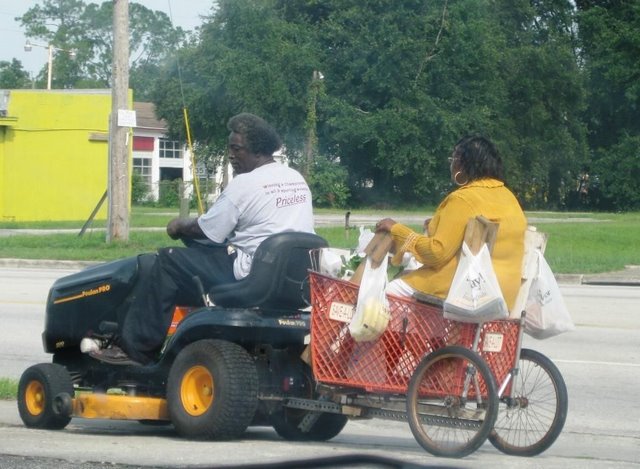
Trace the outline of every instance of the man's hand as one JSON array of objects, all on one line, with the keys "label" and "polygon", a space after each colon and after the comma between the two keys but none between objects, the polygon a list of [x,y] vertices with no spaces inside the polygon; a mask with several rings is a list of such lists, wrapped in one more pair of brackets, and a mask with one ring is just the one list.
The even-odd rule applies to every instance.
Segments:
[{"label": "man's hand", "polygon": [[173,239],[179,239],[181,236],[181,226],[184,220],[180,218],[173,218],[167,225],[166,230],[169,237]]},{"label": "man's hand", "polygon": [[167,225],[166,229],[168,236],[173,239],[188,238],[198,239],[206,237],[205,236],[197,222],[197,218],[173,218]]}]

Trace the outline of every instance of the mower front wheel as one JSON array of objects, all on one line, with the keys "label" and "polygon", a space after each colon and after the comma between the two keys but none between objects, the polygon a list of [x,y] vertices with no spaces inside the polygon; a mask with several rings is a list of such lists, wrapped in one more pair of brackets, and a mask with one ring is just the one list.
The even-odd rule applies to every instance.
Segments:
[{"label": "mower front wheel", "polygon": [[32,365],[22,374],[18,388],[18,408],[21,419],[27,427],[34,428],[55,430],[64,428],[71,420],[69,405],[61,405],[69,400],[75,395],[72,380],[66,368],[58,364],[48,363]]}]

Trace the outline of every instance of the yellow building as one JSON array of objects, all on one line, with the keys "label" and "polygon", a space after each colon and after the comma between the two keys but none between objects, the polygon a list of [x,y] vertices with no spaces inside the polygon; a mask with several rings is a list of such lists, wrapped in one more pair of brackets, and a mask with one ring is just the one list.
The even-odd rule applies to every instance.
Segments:
[{"label": "yellow building", "polygon": [[[111,90],[0,90],[0,221],[87,220],[100,201],[108,187],[108,132],[111,109]],[[106,220],[108,203],[103,203],[94,219]]]}]

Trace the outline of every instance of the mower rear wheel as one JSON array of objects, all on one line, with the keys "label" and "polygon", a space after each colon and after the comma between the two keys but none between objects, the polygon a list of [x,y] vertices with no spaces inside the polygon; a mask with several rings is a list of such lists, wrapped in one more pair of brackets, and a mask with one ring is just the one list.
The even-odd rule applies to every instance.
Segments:
[{"label": "mower rear wheel", "polygon": [[321,413],[308,430],[304,431],[299,427],[303,420],[309,413],[308,411],[284,408],[281,413],[275,414],[271,417],[271,422],[278,435],[286,440],[293,441],[326,441],[338,435],[344,428],[348,421],[347,416],[339,414],[327,413]]},{"label": "mower rear wheel", "polygon": [[[329,413],[321,413],[315,417],[312,411],[283,407],[270,415],[268,419],[278,435],[288,441],[326,441],[338,435],[346,425],[349,419],[345,415]],[[297,397],[315,399],[319,396],[314,391],[315,387],[310,368],[305,363],[301,362],[301,376],[304,381],[301,391]],[[305,419],[309,419],[311,422],[305,423]]]},{"label": "mower rear wheel", "polygon": [[18,389],[18,408],[21,418],[26,426],[31,428],[50,429],[55,430],[64,428],[71,420],[69,409],[63,408],[59,403],[67,401],[74,396],[74,389],[72,380],[66,368],[58,364],[48,363],[34,365],[25,370],[20,379]]},{"label": "mower rear wheel", "polygon": [[167,404],[171,420],[180,435],[193,439],[225,440],[237,438],[243,434],[253,419],[258,405],[258,377],[254,361],[242,347],[234,343],[218,340],[200,340],[184,348],[178,355],[169,372],[167,388]]}]

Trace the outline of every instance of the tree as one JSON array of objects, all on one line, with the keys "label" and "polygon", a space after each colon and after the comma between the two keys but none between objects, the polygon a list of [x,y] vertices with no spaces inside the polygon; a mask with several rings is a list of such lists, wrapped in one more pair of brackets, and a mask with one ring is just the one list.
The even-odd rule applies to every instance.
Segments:
[{"label": "tree", "polygon": [[181,108],[177,90],[183,88],[196,138],[224,142],[226,118],[242,110],[264,115],[284,133],[287,155],[294,164],[300,161],[308,131],[310,81],[315,69],[323,74],[323,92],[317,96],[315,117],[319,154],[347,169],[353,204],[381,201],[435,203],[451,188],[446,160],[456,140],[467,133],[484,133],[497,142],[505,158],[509,183],[528,207],[560,206],[563,178],[585,161],[586,150],[585,129],[581,119],[585,92],[578,61],[572,2],[565,0],[431,0],[378,0],[364,3],[357,0],[220,0],[218,10],[205,22],[195,44],[181,52],[182,86],[178,83],[176,71],[167,70],[156,91],[155,100],[160,112],[180,134]]},{"label": "tree", "polygon": [[637,182],[640,177],[640,153],[637,145],[640,140],[640,70],[637,65],[640,58],[640,3],[632,1],[594,0],[576,2],[580,11],[578,18],[582,43],[581,53],[588,79],[589,94],[585,120],[589,129],[589,143],[592,150],[591,174],[599,179],[601,196],[600,207],[610,209],[631,209],[640,207],[640,200],[637,189]]},{"label": "tree", "polygon": [[[355,203],[368,203],[384,200],[428,200],[438,198],[443,188],[440,168],[444,168],[444,148],[447,137],[442,135],[445,120],[431,92],[431,59],[441,53],[439,38],[443,29],[443,16],[447,15],[447,1],[428,2],[405,0],[398,2],[376,2],[365,5],[357,1],[328,1],[312,15],[322,50],[320,69],[325,77],[326,97],[318,103],[320,152],[340,158],[341,163],[347,167]],[[300,17],[305,18],[305,12],[301,11]]]},{"label": "tree", "polygon": [[[79,20],[85,4],[79,0],[45,0],[42,5],[37,4],[31,8],[21,17],[16,18],[25,29],[25,36],[30,39],[41,41],[61,49],[69,50],[76,49],[73,39],[74,35],[83,30]],[[78,48],[78,61],[73,61],[69,54],[57,54],[54,63],[54,72],[52,76],[52,86],[58,88],[68,88],[74,85],[80,78],[80,71],[79,64],[87,59],[86,53]],[[40,83],[46,83],[47,77],[47,65],[45,64],[37,77]]]},{"label": "tree", "polygon": [[544,1],[505,1],[501,2],[499,10],[500,29],[505,33],[504,54],[499,69],[506,84],[507,93],[503,105],[502,125],[497,131],[497,138],[505,153],[513,157],[508,163],[508,179],[526,206],[531,208],[544,207],[563,208],[566,187],[572,186],[574,177],[587,157],[586,128],[581,118],[586,105],[586,91],[583,75],[578,65],[577,52],[579,46],[575,33],[575,10],[568,0]]},{"label": "tree", "polygon": [[[584,100],[584,87],[574,52],[573,11],[570,2],[475,1],[403,2],[368,4],[366,9],[357,2],[323,2],[322,14],[308,15],[318,22],[318,35],[327,54],[321,66],[326,78],[327,92],[325,138],[340,149],[340,158],[348,167],[354,188],[373,187],[377,192],[407,200],[437,201],[449,187],[444,159],[457,139],[465,133],[484,133],[497,141],[505,156],[510,184],[532,206],[559,203],[560,176],[585,156],[585,129],[579,122]],[[527,198],[526,193],[536,193],[535,197]]]},{"label": "tree", "polygon": [[313,167],[310,172],[308,179],[310,189],[313,196],[313,204],[317,207],[323,207],[342,208],[346,207],[349,199],[349,190],[347,184],[347,179],[348,175],[345,167],[334,161],[329,161],[326,157],[317,155],[312,162]]},{"label": "tree", "polygon": [[0,61],[0,89],[14,89],[31,88],[31,81],[28,72],[24,70],[21,62],[14,58],[11,62],[5,61]]},{"label": "tree", "polygon": [[304,146],[307,90],[317,63],[313,42],[309,37],[310,31],[303,25],[288,23],[278,16],[272,0],[221,0],[215,15],[207,19],[201,28],[198,42],[180,52],[179,59],[181,67],[180,72],[175,61],[162,72],[153,95],[158,115],[167,119],[173,135],[184,138],[183,107],[188,106],[192,128],[192,134],[197,140],[223,148],[227,138],[226,123],[230,116],[242,111],[253,112],[273,123],[282,135],[290,162],[295,165],[299,160]]},{"label": "tree", "polygon": [[[17,18],[25,29],[25,36],[31,39],[42,41],[63,49],[76,51],[76,57],[72,58],[67,54],[57,54],[54,64],[55,70],[53,77],[54,87],[61,88],[77,87],[81,88],[102,87],[109,87],[111,79],[112,49],[113,2],[107,1],[97,4],[93,3],[87,4],[81,0],[45,0],[31,8],[21,17]],[[150,10],[136,2],[129,5],[130,33],[130,70],[131,80],[137,99],[148,99],[148,84],[150,76],[157,76],[160,65],[174,54],[176,49],[185,38],[185,33],[181,28],[172,26],[169,17],[163,12]],[[45,74],[47,70],[42,70],[41,77]]]}]

